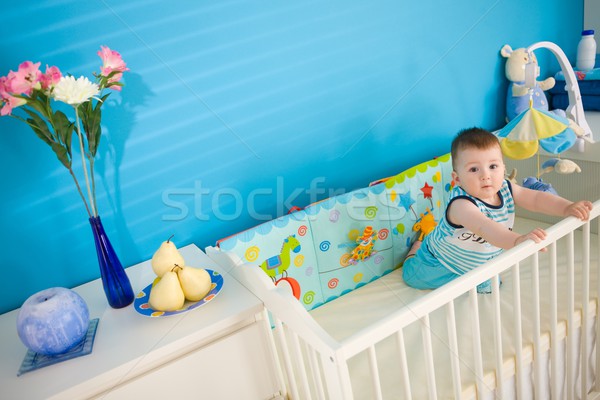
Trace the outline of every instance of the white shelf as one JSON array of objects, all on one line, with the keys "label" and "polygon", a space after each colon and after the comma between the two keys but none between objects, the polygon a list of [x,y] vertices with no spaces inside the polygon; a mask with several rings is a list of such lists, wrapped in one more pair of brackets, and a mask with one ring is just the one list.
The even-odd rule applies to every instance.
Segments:
[{"label": "white shelf", "polygon": [[[0,366],[0,385],[3,398],[18,399],[65,399],[90,398],[121,385],[115,393],[126,392],[127,385],[139,382],[146,374],[150,375],[168,365],[171,371],[178,361],[201,350],[210,355],[214,352],[204,350],[221,339],[237,332],[248,331],[248,340],[255,340],[256,334],[264,334],[263,307],[262,303],[193,244],[180,249],[187,265],[212,269],[224,275],[224,287],[214,300],[198,308],[182,314],[158,318],[150,318],[137,313],[132,305],[122,309],[112,309],[107,305],[100,279],[73,289],[85,299],[90,311],[90,318],[100,318],[92,354],[70,360],[21,375],[16,375],[26,351],[16,332],[17,310],[0,315],[0,352],[2,359]],[[225,370],[238,359],[251,359],[255,352],[260,354],[267,364],[265,368],[270,368],[269,350],[267,340],[256,343],[247,343],[249,353],[247,357],[236,354],[223,354],[216,367]],[[155,276],[148,261],[126,269],[136,294],[153,281]],[[276,391],[275,374],[265,374],[264,380],[252,383],[255,387],[246,390],[253,390],[268,398]],[[202,376],[193,375],[190,382],[197,386],[206,386],[215,390],[232,378],[221,373],[220,380],[212,377],[203,383]],[[149,393],[153,393],[153,385],[144,383]],[[238,343],[244,343],[244,336],[240,336]],[[254,324],[254,329],[245,329]],[[125,398],[118,395],[110,398]]]}]

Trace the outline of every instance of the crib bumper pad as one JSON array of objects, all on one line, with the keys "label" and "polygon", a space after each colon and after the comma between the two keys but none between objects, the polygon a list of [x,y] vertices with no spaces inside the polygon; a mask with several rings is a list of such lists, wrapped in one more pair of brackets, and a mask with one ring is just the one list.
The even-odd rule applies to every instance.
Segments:
[{"label": "crib bumper pad", "polygon": [[[302,209],[221,240],[218,244],[221,251],[233,253],[234,257],[262,268],[275,284],[289,286],[293,294],[308,311],[370,282],[396,269],[402,262],[417,233],[412,228],[429,211],[439,221],[453,185],[451,175],[452,169],[450,155],[446,155],[418,165],[381,182],[367,187],[326,199]],[[373,253],[366,260],[353,261],[350,254],[368,225],[376,232]]]}]

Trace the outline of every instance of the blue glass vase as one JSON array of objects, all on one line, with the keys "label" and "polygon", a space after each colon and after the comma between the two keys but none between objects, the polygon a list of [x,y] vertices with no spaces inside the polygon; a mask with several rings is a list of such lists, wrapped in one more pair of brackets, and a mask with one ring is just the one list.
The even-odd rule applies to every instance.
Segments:
[{"label": "blue glass vase", "polygon": [[97,252],[103,286],[109,305],[113,308],[122,308],[127,306],[133,302],[134,298],[134,293],[129,279],[104,230],[100,217],[90,217],[89,219],[92,229]]}]

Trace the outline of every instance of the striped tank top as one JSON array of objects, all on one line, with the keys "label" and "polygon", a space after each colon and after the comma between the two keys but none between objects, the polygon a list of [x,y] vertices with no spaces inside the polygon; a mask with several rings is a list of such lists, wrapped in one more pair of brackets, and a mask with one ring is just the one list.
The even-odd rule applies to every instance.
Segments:
[{"label": "striped tank top", "polygon": [[492,245],[462,226],[453,224],[448,221],[447,213],[451,203],[457,199],[467,199],[477,206],[481,212],[489,218],[503,225],[512,230],[515,214],[515,207],[512,195],[512,188],[509,181],[505,180],[498,194],[500,198],[500,206],[490,205],[468,194],[460,187],[455,187],[451,193],[445,215],[436,228],[425,238],[423,243],[435,258],[447,269],[457,274],[461,275],[495,257],[504,250]]}]

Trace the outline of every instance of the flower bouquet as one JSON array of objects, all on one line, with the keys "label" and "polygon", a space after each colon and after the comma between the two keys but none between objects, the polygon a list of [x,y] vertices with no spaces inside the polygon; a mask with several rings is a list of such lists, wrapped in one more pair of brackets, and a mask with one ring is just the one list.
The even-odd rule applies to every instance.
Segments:
[{"label": "flower bouquet", "polygon": [[[103,228],[98,212],[95,193],[94,162],[101,136],[101,107],[112,92],[103,93],[107,89],[120,91],[123,85],[120,81],[124,72],[129,70],[119,53],[103,45],[98,53],[102,61],[99,73],[94,73],[95,83],[83,76],[76,78],[70,75],[63,75],[57,66],[47,66],[44,74],[40,70],[40,62],[24,61],[16,71],[10,71],[7,76],[0,77],[0,116],[10,116],[27,124],[41,140],[45,142],[53,151],[62,165],[66,167],[72,177],[87,212],[94,236],[104,288],[109,304],[115,308],[125,307],[133,301],[133,290],[121,264],[113,249]],[[81,154],[83,175],[87,194],[87,199],[73,169],[73,137],[74,133]],[[69,111],[70,105],[75,119],[70,119],[63,110]]]}]

